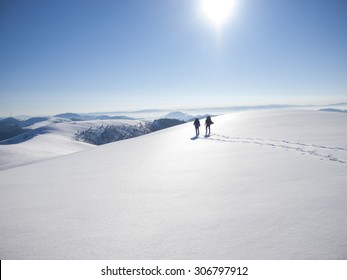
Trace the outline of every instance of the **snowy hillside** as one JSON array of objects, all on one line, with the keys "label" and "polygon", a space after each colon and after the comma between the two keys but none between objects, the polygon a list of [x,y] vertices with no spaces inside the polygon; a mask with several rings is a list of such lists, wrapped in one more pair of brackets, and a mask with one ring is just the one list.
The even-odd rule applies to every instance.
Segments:
[{"label": "snowy hillside", "polygon": [[0,171],[0,259],[347,259],[347,114],[299,110],[272,110],[234,113],[214,118],[210,136],[195,138],[193,124],[189,123],[135,138],[109,144],[77,153],[16,168]]},{"label": "snowy hillside", "polygon": [[26,127],[29,131],[7,140],[0,141],[0,170],[28,164],[34,162],[59,156],[77,152],[88,149],[95,147],[89,144],[77,141],[75,138],[76,133],[82,132],[92,128],[95,129],[101,127],[113,126],[132,127],[143,123],[142,121],[132,120],[99,120],[74,122],[66,119],[51,117],[39,122],[35,122],[31,125]]}]

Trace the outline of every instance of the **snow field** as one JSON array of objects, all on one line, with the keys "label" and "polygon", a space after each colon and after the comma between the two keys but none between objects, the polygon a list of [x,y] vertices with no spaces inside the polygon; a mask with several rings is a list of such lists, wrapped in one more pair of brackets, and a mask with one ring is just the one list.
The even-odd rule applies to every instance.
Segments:
[{"label": "snow field", "polygon": [[[0,209],[3,214],[0,220],[0,258],[5,259],[347,259],[347,214],[346,117],[342,114],[308,111],[281,110],[236,113],[213,118],[212,135],[206,139],[202,134],[197,140],[191,140],[195,133],[192,123],[186,124],[139,137],[105,145],[94,149],[16,168],[0,171]],[[331,159],[319,154],[332,153]],[[310,150],[318,150],[315,155]]]}]

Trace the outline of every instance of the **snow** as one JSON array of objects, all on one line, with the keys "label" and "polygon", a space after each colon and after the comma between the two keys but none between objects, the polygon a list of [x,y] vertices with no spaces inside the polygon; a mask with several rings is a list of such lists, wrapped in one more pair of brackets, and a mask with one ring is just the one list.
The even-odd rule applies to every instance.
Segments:
[{"label": "snow", "polygon": [[31,163],[48,159],[81,151],[95,147],[96,146],[77,141],[74,138],[75,133],[83,131],[92,127],[96,127],[112,125],[136,125],[143,122],[142,121],[132,120],[104,120],[82,121],[76,122],[54,117],[52,117],[47,120],[26,127],[32,130],[8,140],[2,141],[0,147],[0,170],[26,165]]},{"label": "snow", "polygon": [[194,140],[194,126],[189,123],[142,136],[19,167],[0,171],[0,259],[347,259],[347,114],[300,110],[273,110],[234,113],[213,118],[210,137],[201,136]]}]

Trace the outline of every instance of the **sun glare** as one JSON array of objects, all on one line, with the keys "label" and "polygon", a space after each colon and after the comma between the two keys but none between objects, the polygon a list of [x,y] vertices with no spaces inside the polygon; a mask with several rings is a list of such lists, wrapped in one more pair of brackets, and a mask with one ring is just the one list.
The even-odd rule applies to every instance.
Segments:
[{"label": "sun glare", "polygon": [[232,12],[235,4],[235,0],[202,0],[202,8],[204,13],[209,20],[217,27],[219,27],[228,19]]}]

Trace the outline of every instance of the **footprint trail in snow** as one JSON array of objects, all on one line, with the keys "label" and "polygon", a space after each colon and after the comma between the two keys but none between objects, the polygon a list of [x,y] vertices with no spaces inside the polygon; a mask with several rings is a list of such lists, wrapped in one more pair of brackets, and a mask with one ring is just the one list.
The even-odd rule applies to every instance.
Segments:
[{"label": "footprint trail in snow", "polygon": [[293,151],[301,153],[303,155],[309,155],[317,157],[321,160],[326,160],[335,162],[343,165],[347,168],[347,149],[339,147],[333,147],[321,145],[313,144],[309,144],[297,142],[292,142],[285,140],[268,139],[256,138],[249,138],[229,137],[224,135],[216,134],[212,134],[208,137],[204,137],[205,140],[224,142],[231,143],[236,143],[251,144],[270,147],[283,149],[289,151]]}]

